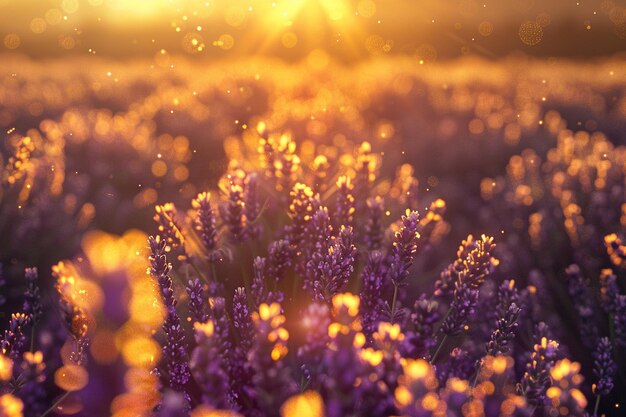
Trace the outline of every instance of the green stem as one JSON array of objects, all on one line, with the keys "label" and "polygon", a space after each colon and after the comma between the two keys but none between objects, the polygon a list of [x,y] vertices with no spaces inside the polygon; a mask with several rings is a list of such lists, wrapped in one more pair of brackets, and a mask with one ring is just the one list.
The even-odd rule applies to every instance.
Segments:
[{"label": "green stem", "polygon": [[70,391],[67,391],[49,408],[39,417],[44,417],[46,416],[54,410],[70,393]]},{"label": "green stem", "polygon": [[430,361],[431,364],[434,364],[436,359],[442,348],[444,344],[447,339],[448,335],[446,333],[440,342],[435,352],[431,358]]},{"label": "green stem", "polygon": [[396,283],[394,281],[394,291],[392,300],[391,311],[391,315],[390,320],[391,324],[394,324],[394,320],[396,311],[396,303],[397,299],[398,287]]},{"label": "green stem", "polygon": [[599,408],[600,400],[601,396],[599,395],[597,395],[595,404],[594,409],[593,417],[597,417],[598,410]]},{"label": "green stem", "polygon": [[206,277],[205,276],[194,263],[189,260],[188,265],[192,265],[191,266],[196,272],[202,280],[206,283],[208,283],[208,281]]},{"label": "green stem", "polygon": [[471,395],[473,398],[473,393],[477,383],[481,368],[482,368],[482,361],[478,368],[472,384]]}]

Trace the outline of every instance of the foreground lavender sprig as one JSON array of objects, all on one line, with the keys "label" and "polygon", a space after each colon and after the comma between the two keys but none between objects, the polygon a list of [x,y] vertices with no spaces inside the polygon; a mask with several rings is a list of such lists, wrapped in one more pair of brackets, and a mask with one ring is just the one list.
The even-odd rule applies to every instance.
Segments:
[{"label": "foreground lavender sprig", "polygon": [[384,263],[384,253],[377,251],[370,252],[361,276],[362,286],[360,298],[361,298],[361,306],[360,310],[363,332],[369,341],[371,337],[377,327],[381,317],[382,309],[384,304],[380,297],[384,282],[384,278],[386,274],[386,267]]},{"label": "foreground lavender sprig", "polygon": [[231,387],[234,399],[240,404],[244,404],[251,401],[249,395],[252,389],[252,380],[253,370],[248,360],[248,356],[253,345],[256,336],[251,314],[247,304],[247,294],[244,288],[240,287],[235,290],[233,298],[233,305],[232,322],[237,343],[235,343],[230,365]]},{"label": "foreground lavender sprig", "polygon": [[150,274],[156,280],[160,290],[161,298],[166,310],[166,316],[162,327],[166,336],[166,340],[163,346],[163,354],[168,373],[168,386],[175,391],[185,394],[185,388],[190,376],[187,359],[187,347],[184,333],[176,308],[177,303],[172,286],[172,281],[169,275],[171,267],[166,258],[166,241],[158,237],[149,237],[150,253]]},{"label": "foreground lavender sprig", "polygon": [[529,361],[526,365],[526,369],[519,386],[519,390],[529,403],[537,407],[544,402],[547,389],[550,383],[550,371],[557,357],[558,349],[558,343],[552,340],[548,340],[545,336],[540,339],[539,343],[535,344]]},{"label": "foreground lavender sprig", "polygon": [[574,304],[574,307],[577,313],[578,323],[581,341],[587,348],[592,349],[597,345],[599,336],[598,334],[597,309],[595,303],[595,298],[591,290],[589,285],[583,276],[579,266],[574,263],[566,269],[568,289],[569,294]]},{"label": "foreground lavender sprig", "polygon": [[601,397],[610,394],[614,387],[613,377],[616,371],[617,367],[613,359],[613,349],[610,340],[605,337],[599,339],[598,345],[593,355],[594,359],[594,373],[598,379],[596,384],[593,385],[593,390],[596,395],[596,403],[594,411],[594,416],[596,416]]},{"label": "foreground lavender sprig", "polygon": [[405,281],[409,274],[409,270],[412,266],[414,257],[417,250],[417,243],[420,236],[418,231],[419,225],[419,215],[417,211],[411,211],[407,209],[406,213],[402,216],[400,229],[395,233],[390,255],[389,260],[389,278],[393,286],[393,295],[389,311],[389,320],[392,324],[398,319],[397,315],[398,309],[398,291],[400,287],[406,285]]},{"label": "foreground lavender sprig", "polygon": [[29,322],[29,316],[23,313],[13,313],[11,316],[8,329],[4,331],[4,336],[0,342],[0,349],[1,353],[8,356],[14,361],[19,360],[24,348],[26,338],[23,331],[25,327]]},{"label": "foreground lavender sprig", "polygon": [[517,327],[517,320],[520,310],[515,303],[512,303],[506,313],[502,318],[498,320],[496,328],[493,332],[487,345],[486,350],[487,354],[493,356],[510,354],[511,348],[510,344],[515,337],[515,330]]},{"label": "foreground lavender sprig", "polygon": [[297,388],[295,382],[291,377],[284,359],[288,352],[287,343],[290,334],[283,326],[285,318],[281,313],[281,309],[278,303],[260,304],[258,312],[254,312],[252,316],[257,334],[257,341],[250,352],[249,356],[254,372],[252,380],[254,390],[250,393],[261,416],[278,416],[277,412],[285,399],[295,392]]},{"label": "foreground lavender sprig", "polygon": [[189,300],[188,307],[190,316],[189,317],[189,321],[202,323],[206,322],[208,316],[207,307],[208,307],[206,294],[202,284],[198,278],[193,280],[189,280],[186,289]]},{"label": "foreground lavender sprig", "polygon": [[24,313],[28,314],[33,325],[39,321],[43,313],[41,302],[41,298],[38,283],[37,285],[38,275],[37,268],[26,268],[25,273],[25,279],[27,283],[27,287],[25,293],[24,292],[25,300],[23,306]]},{"label": "foreground lavender sprig", "polygon": [[189,364],[194,378],[200,389],[202,403],[209,405],[216,408],[229,408],[232,406],[230,396],[230,384],[228,372],[226,365],[220,357],[226,353],[221,350],[220,345],[214,332],[214,325],[212,320],[205,323],[196,322],[194,325],[195,340],[197,345],[192,352]]},{"label": "foreground lavender sprig", "polygon": [[319,275],[313,284],[313,293],[315,301],[321,301],[329,303],[333,296],[341,291],[346,287],[348,280],[354,269],[354,265],[356,254],[356,248],[353,242],[353,229],[350,227],[342,227],[337,237],[333,237],[331,242],[325,252],[316,252],[311,260],[309,264]]},{"label": "foreground lavender sprig", "polygon": [[[495,247],[492,237],[482,235],[480,240],[474,241],[471,235],[462,243],[473,242],[472,248],[466,256],[462,263],[462,268],[458,273],[454,288],[453,299],[447,314],[441,326],[444,336],[430,362],[436,361],[437,356],[448,336],[456,336],[469,327],[469,320],[474,315],[478,302],[479,288],[498,263],[491,255]],[[459,266],[456,260],[452,267],[448,267],[448,271],[454,271]],[[458,252],[463,253],[464,247],[470,247],[463,244]]]},{"label": "foreground lavender sprig", "polygon": [[384,200],[380,197],[368,198],[366,204],[367,216],[365,222],[362,241],[363,240],[368,250],[379,250],[382,245],[384,237],[384,228],[382,222],[384,211]]},{"label": "foreground lavender sprig", "polygon": [[217,247],[217,234],[215,213],[210,201],[211,195],[207,192],[201,192],[192,202],[192,208],[196,211],[194,219],[194,227],[200,237],[202,243],[207,251],[207,259],[210,261],[216,261],[219,257],[219,253],[216,251]]}]

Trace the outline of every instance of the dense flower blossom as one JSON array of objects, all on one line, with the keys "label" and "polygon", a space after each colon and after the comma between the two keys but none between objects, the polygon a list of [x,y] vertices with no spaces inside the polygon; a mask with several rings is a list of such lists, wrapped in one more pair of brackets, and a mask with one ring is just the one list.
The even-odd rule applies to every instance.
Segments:
[{"label": "dense flower blossom", "polygon": [[402,226],[395,234],[391,252],[389,276],[396,287],[405,284],[405,281],[409,274],[409,270],[413,263],[413,259],[417,250],[417,243],[420,236],[418,231],[419,225],[419,212],[407,210],[406,214],[401,218]]},{"label": "dense flower blossom", "polygon": [[239,242],[245,239],[245,230],[247,223],[247,219],[244,212],[245,205],[244,198],[244,191],[242,186],[233,180],[232,179],[227,190],[226,200],[222,208],[222,216],[229,233],[230,238],[235,242]]},{"label": "dense flower blossom", "polygon": [[602,396],[608,395],[614,388],[613,377],[616,371],[616,365],[613,359],[613,351],[611,343],[609,339],[603,336],[600,340],[594,354],[594,373],[598,379],[594,387],[595,395]]},{"label": "dense flower blossom", "polygon": [[510,345],[515,336],[515,330],[517,327],[517,320],[520,310],[518,306],[514,303],[511,303],[505,314],[499,319],[498,319],[496,327],[491,335],[490,340],[487,345],[487,354],[493,356],[505,354],[506,355],[510,354],[511,347]]},{"label": "dense flower blossom", "polygon": [[353,218],[355,210],[354,203],[354,197],[352,194],[354,187],[349,176],[341,176],[337,181],[337,187],[335,209],[333,213],[333,226],[335,230],[340,230],[341,226],[352,227],[353,225]]},{"label": "dense flower blossom", "polygon": [[384,228],[382,224],[382,219],[384,211],[384,203],[382,197],[371,197],[373,198],[368,198],[366,203],[367,211],[363,233],[363,237],[362,239],[368,250],[379,250],[382,245],[384,237]]},{"label": "dense flower blossom", "polygon": [[177,218],[178,214],[177,210],[173,203],[168,203],[156,206],[154,218],[158,225],[158,230],[163,239],[166,243],[165,249],[167,252],[174,251],[178,251],[180,256],[186,256],[184,252],[185,250],[186,241],[182,231],[179,219]]},{"label": "dense flower blossom", "polygon": [[382,252],[376,251],[372,251],[369,255],[361,275],[362,287],[360,297],[360,310],[363,332],[369,340],[375,330],[380,319],[383,307],[383,303],[380,297],[384,282],[384,278],[386,274],[386,267],[384,263],[384,256]]},{"label": "dense flower blossom", "polygon": [[536,405],[542,404],[545,398],[546,392],[550,384],[550,371],[557,357],[558,343],[543,336],[539,342],[535,344],[529,361],[526,365],[526,369],[520,384],[519,389],[529,403]]},{"label": "dense flower blossom", "polygon": [[315,252],[312,257],[307,266],[313,270],[316,276],[312,286],[313,296],[316,301],[330,302],[331,298],[345,288],[351,275],[354,270],[354,265],[356,254],[356,248],[353,243],[353,232],[352,228],[342,227],[337,237],[333,236],[330,243],[325,252]]},{"label": "dense flower blossom", "polygon": [[166,250],[166,241],[158,236],[155,238],[151,236],[149,240],[150,248],[150,273],[157,282],[159,287],[162,300],[166,310],[166,316],[163,328],[166,338],[163,348],[164,359],[168,375],[168,386],[177,392],[185,394],[185,388],[190,376],[188,367],[186,346],[184,331],[181,325],[180,319],[176,311],[177,300],[174,296],[174,291],[172,287],[172,281],[169,274],[171,270],[171,265],[167,262],[165,254]]},{"label": "dense flower blossom", "polygon": [[252,317],[257,333],[257,341],[249,353],[249,357],[254,373],[252,379],[254,391],[250,393],[259,412],[265,416],[275,416],[280,406],[291,394],[295,393],[297,387],[295,382],[290,375],[290,371],[285,362],[285,357],[288,352],[287,343],[289,339],[289,333],[283,326],[285,318],[281,313],[281,308],[279,303],[266,304],[264,303],[259,306],[259,310],[253,313]]},{"label": "dense flower blossom", "polygon": [[198,322],[194,323],[195,340],[197,345],[194,349],[190,357],[189,366],[194,379],[198,385],[201,391],[201,398],[203,403],[216,408],[231,408],[233,399],[231,398],[230,383],[227,366],[224,362],[223,357],[226,353],[221,348],[218,338],[214,333],[214,325],[212,320],[202,323]]},{"label": "dense flower blossom", "polygon": [[202,323],[206,322],[208,317],[207,306],[208,308],[207,299],[203,286],[199,279],[189,280],[186,289],[187,294],[189,298],[188,306],[189,314],[188,321]]},{"label": "dense flower blossom", "polygon": [[568,290],[574,304],[578,317],[579,330],[582,343],[589,348],[593,348],[597,343],[599,335],[598,336],[597,315],[598,311],[594,296],[588,283],[584,278],[578,265],[575,264],[568,267],[566,271],[568,282]]},{"label": "dense flower blossom", "polygon": [[25,299],[23,307],[23,311],[30,316],[30,320],[34,325],[39,321],[42,316],[43,312],[39,287],[37,282],[38,276],[37,268],[26,268],[25,273],[25,279],[27,283],[27,287],[25,293]]},{"label": "dense flower blossom", "polygon": [[197,232],[204,247],[207,252],[207,258],[212,261],[218,260],[216,251],[217,247],[217,234],[215,213],[210,201],[211,194],[207,192],[201,192],[196,198],[192,200],[192,208],[196,211],[194,219],[194,227]]},{"label": "dense flower blossom", "polygon": [[[309,144],[300,161],[292,136],[269,133],[266,127],[246,130],[241,159],[232,162],[220,185],[223,192],[219,203],[193,185],[181,184],[181,195],[192,198],[187,211],[179,201],[156,206],[158,237],[149,239],[149,278],[117,259],[123,256],[107,247],[97,259],[77,255],[75,265],[57,264],[54,271],[65,328],[54,329],[45,296],[45,274],[29,268],[21,282],[23,266],[18,260],[6,264],[8,306],[22,308],[6,320],[0,347],[0,389],[22,400],[24,413],[39,415],[51,406],[60,387],[69,405],[82,389],[103,386],[97,372],[101,364],[127,366],[124,390],[111,405],[112,415],[169,416],[223,415],[253,417],[304,415],[312,410],[327,416],[521,416],[592,412],[582,393],[596,394],[595,414],[608,412],[622,383],[617,377],[620,348],[626,345],[626,295],[621,294],[620,238],[606,234],[606,229],[621,231],[611,216],[604,225],[602,214],[611,200],[593,193],[593,216],[585,212],[585,202],[571,197],[578,192],[558,175],[548,180],[565,205],[526,206],[527,198],[541,198],[541,185],[523,183],[542,178],[529,153],[523,155],[523,172],[512,157],[509,180],[521,187],[508,196],[519,201],[512,215],[517,221],[501,231],[496,218],[485,226],[481,217],[493,214],[485,202],[467,200],[476,211],[471,223],[499,236],[497,252],[493,237],[468,235],[441,274],[450,241],[466,235],[469,223],[444,221],[445,211],[459,212],[458,200],[448,203],[422,190],[422,173],[402,163],[393,179],[384,179],[376,144],[364,143],[355,154]],[[540,259],[552,231],[556,246],[562,239],[576,245],[576,252],[550,265],[551,257],[530,264],[528,252]],[[259,138],[260,161],[248,157],[244,149]],[[145,253],[123,245],[119,252],[146,262]],[[484,186],[486,195],[511,186],[493,181]],[[568,356],[581,359],[587,382],[583,383],[578,364],[558,360]],[[542,169],[549,172],[566,157],[552,155]],[[99,282],[81,283],[83,273],[98,275]],[[555,212],[563,214],[558,226],[548,219]],[[568,292],[556,279],[566,273]],[[581,319],[578,325],[568,315],[572,310]],[[598,276],[598,282],[588,283],[583,276]],[[155,196],[150,193],[136,201],[152,201]],[[437,184],[438,177],[428,177],[426,185]],[[131,298],[126,310],[118,301]],[[622,189],[609,177],[616,194]],[[133,319],[118,327],[128,313]],[[152,308],[156,318],[143,317]],[[17,288],[26,290],[16,299]]]}]

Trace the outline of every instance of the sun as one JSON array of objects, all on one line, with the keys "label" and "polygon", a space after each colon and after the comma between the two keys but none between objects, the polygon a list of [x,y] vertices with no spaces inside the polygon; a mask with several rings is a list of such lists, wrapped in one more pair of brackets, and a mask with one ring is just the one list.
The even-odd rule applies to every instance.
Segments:
[{"label": "sun", "polygon": [[354,46],[353,41],[361,31],[357,12],[349,0],[277,0],[273,1],[261,2],[254,11],[261,24],[259,28],[263,33],[259,34],[264,41],[262,46],[267,47],[274,44],[277,39],[287,31],[297,32],[301,38],[303,44],[314,46],[329,36],[340,37],[342,41],[351,48]]}]

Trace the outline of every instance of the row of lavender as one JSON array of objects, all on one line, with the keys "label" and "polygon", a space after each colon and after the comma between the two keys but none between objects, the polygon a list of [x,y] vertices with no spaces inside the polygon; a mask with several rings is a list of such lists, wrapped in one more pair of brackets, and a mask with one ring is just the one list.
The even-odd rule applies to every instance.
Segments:
[{"label": "row of lavender", "polygon": [[[228,173],[220,182],[221,193],[199,193],[187,213],[177,211],[172,203],[156,207],[159,237],[150,239],[150,272],[158,287],[164,309],[160,361],[143,365],[151,369],[134,388],[144,392],[142,408],[117,406],[117,415],[213,415],[218,408],[250,416],[296,415],[301,404],[330,416],[365,415],[570,415],[617,413],[619,395],[614,395],[614,381],[622,391],[623,348],[626,343],[626,296],[620,294],[626,249],[618,235],[624,232],[624,149],[612,146],[603,136],[559,130],[557,146],[548,152],[545,163],[530,151],[511,159],[506,177],[485,179],[480,187],[484,204],[477,216],[491,216],[505,233],[500,239],[467,237],[462,243],[452,264],[440,249],[455,218],[444,220],[446,205],[441,199],[423,200],[410,166],[403,166],[392,181],[381,175],[381,158],[366,142],[353,154],[318,154],[308,163],[287,135],[265,135],[262,127],[258,155],[231,162]],[[2,340],[3,413],[11,416],[80,411],[75,403],[93,375],[87,345],[105,314],[83,302],[85,288],[77,288],[78,273],[62,263],[55,267],[57,296],[47,295],[41,302],[35,270],[27,269],[25,294],[8,299],[13,314]],[[29,138],[22,138],[3,172],[3,208],[13,197],[18,203],[36,182],[25,182],[26,174],[33,148]],[[579,263],[561,268],[560,256]]]}]

